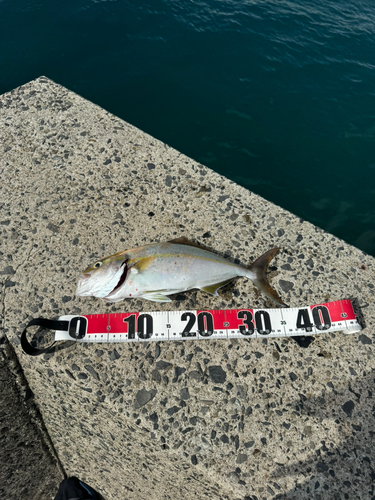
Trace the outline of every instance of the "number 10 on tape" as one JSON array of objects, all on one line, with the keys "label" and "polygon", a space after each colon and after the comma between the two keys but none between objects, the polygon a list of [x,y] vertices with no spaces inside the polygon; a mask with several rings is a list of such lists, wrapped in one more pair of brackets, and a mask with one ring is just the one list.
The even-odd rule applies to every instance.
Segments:
[{"label": "number 10 on tape", "polygon": [[240,309],[167,311],[120,313],[74,316],[61,316],[58,320],[69,320],[69,327],[67,331],[57,330],[55,336],[55,340],[77,340],[83,342],[145,342],[149,341],[215,339],[282,337],[317,334],[326,332],[341,331],[348,334],[360,331],[361,327],[350,299],[307,306],[302,308],[272,309]]}]

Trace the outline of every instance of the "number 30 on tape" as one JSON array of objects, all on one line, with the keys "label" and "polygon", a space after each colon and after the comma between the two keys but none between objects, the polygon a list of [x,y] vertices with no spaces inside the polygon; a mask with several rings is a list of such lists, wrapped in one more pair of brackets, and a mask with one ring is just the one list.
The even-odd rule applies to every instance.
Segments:
[{"label": "number 30 on tape", "polygon": [[342,331],[347,334],[357,332],[362,329],[351,300],[341,300],[333,302],[312,305],[300,308],[274,309],[242,309],[169,311],[120,313],[75,316],[69,315],[58,318],[69,323],[69,330],[56,330],[55,340],[75,340],[83,342],[140,342],[170,340],[183,340],[282,337],[317,334],[325,332]]}]

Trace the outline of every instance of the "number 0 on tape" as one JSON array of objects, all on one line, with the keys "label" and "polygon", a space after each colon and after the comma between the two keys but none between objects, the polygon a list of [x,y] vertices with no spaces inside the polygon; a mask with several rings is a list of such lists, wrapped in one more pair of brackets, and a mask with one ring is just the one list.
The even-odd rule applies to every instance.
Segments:
[{"label": "number 0 on tape", "polygon": [[325,332],[341,331],[347,334],[358,332],[362,327],[352,302],[350,299],[307,306],[302,308],[254,309],[197,310],[120,313],[75,316],[71,315],[61,316],[58,320],[69,327],[65,330],[56,330],[55,341],[74,339],[81,342],[143,342],[167,340],[186,340],[282,337],[312,335]]}]

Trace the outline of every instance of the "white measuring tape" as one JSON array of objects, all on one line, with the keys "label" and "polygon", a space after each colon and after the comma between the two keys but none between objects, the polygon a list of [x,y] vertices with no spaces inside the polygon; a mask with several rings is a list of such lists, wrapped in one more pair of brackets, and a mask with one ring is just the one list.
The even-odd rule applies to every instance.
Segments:
[{"label": "white measuring tape", "polygon": [[327,332],[341,331],[347,334],[358,332],[362,327],[352,301],[348,299],[296,308],[199,310],[117,313],[86,315],[69,315],[61,316],[58,321],[63,324],[64,329],[56,329],[55,341],[66,340],[74,340],[91,343],[126,342],[137,342],[185,340],[284,337],[312,335]]}]

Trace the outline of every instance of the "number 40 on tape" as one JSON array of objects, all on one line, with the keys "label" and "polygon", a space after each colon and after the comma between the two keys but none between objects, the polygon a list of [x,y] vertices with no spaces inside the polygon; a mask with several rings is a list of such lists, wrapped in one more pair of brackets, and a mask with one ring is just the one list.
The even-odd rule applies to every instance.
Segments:
[{"label": "number 40 on tape", "polygon": [[75,340],[83,342],[141,342],[171,340],[222,339],[246,338],[283,337],[303,335],[311,335],[326,332],[341,331],[348,334],[357,332],[362,329],[351,300],[347,299],[298,308],[274,309],[244,309],[199,310],[118,313],[74,316],[70,315],[62,316],[58,319],[68,321],[68,330],[57,330],[55,334],[55,340]]}]

